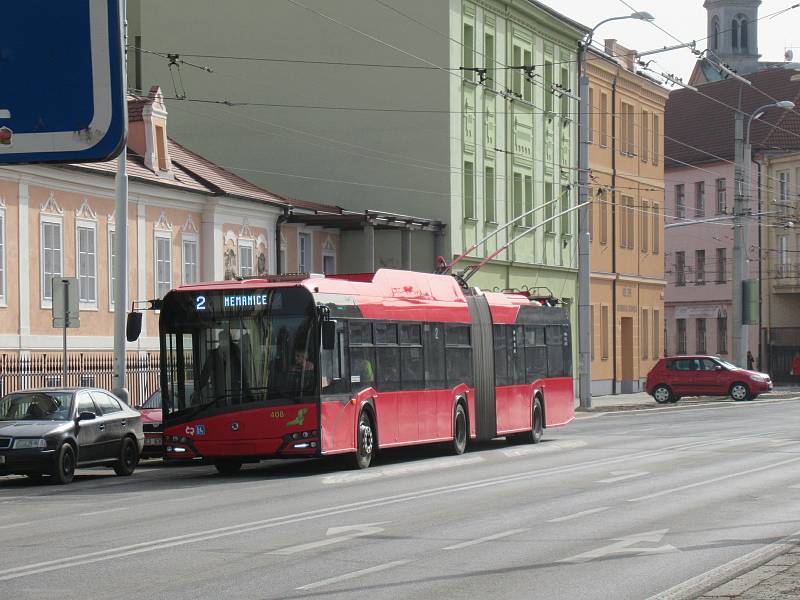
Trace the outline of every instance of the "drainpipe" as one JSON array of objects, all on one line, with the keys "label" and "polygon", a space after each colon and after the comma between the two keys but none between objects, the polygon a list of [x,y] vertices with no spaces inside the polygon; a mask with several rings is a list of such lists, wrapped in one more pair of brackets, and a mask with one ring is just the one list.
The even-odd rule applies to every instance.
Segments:
[{"label": "drainpipe", "polygon": [[284,209],[283,214],[278,216],[276,220],[275,231],[275,238],[276,274],[282,274],[282,263],[281,240],[281,225],[287,221],[292,208],[291,206],[286,206]]},{"label": "drainpipe", "polygon": [[612,272],[615,276],[612,287],[611,327],[612,335],[612,394],[618,393],[617,368],[617,332],[616,328],[617,320],[617,256],[616,233],[616,214],[617,200],[616,181],[617,145],[616,122],[616,101],[617,77],[615,76],[612,81],[611,92],[611,135],[612,177],[611,184],[612,188],[611,199],[611,226]]}]

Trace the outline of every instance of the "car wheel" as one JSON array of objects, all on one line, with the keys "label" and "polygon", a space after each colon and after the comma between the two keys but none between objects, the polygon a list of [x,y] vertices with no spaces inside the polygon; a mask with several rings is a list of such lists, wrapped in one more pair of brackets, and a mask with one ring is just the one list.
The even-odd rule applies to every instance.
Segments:
[{"label": "car wheel", "polygon": [[375,452],[375,436],[374,427],[370,416],[366,411],[362,411],[359,417],[359,421],[357,433],[357,449],[353,463],[354,468],[365,469],[370,466]]},{"label": "car wheel", "polygon": [[662,384],[657,386],[653,390],[652,395],[656,402],[660,404],[664,404],[669,403],[673,401],[673,395],[669,387]]},{"label": "car wheel", "polygon": [[228,476],[236,474],[241,470],[242,464],[242,460],[230,459],[218,459],[214,464],[218,472],[222,475]]},{"label": "car wheel", "polygon": [[536,444],[539,443],[543,435],[543,413],[540,399],[536,397],[533,402],[532,409],[532,431],[521,434],[521,439],[523,442]]},{"label": "car wheel", "polygon": [[732,385],[730,389],[730,394],[731,398],[735,401],[744,401],[749,399],[750,395],[749,388],[744,384],[739,382]]},{"label": "car wheel", "polygon": [[455,408],[453,425],[454,437],[452,444],[452,450],[454,454],[459,455],[463,454],[466,448],[467,442],[467,422],[465,410],[462,404],[458,403]]},{"label": "car wheel", "polygon": [[73,480],[76,463],[75,460],[75,452],[70,444],[65,443],[58,450],[53,471],[53,482],[60,485],[68,484]]},{"label": "car wheel", "polygon": [[128,476],[132,475],[139,461],[139,456],[138,445],[129,436],[122,439],[122,445],[119,458],[113,467],[116,474],[120,476]]}]

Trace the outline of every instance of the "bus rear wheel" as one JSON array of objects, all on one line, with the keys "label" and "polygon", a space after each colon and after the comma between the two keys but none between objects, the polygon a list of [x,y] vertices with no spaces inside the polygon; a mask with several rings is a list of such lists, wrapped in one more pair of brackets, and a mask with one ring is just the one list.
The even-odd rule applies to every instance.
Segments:
[{"label": "bus rear wheel", "polygon": [[452,450],[454,454],[459,455],[463,454],[465,451],[467,443],[467,420],[465,411],[462,404],[458,403],[455,408],[454,414],[453,429],[454,437],[452,443]]},{"label": "bus rear wheel", "polygon": [[242,460],[230,459],[219,459],[214,462],[215,467],[220,474],[228,476],[236,474],[241,470],[242,464]]},{"label": "bus rear wheel", "polygon": [[543,413],[540,398],[535,397],[532,406],[532,427],[531,431],[521,434],[520,438],[523,442],[536,444],[539,443],[543,435]]},{"label": "bus rear wheel", "polygon": [[360,469],[365,469],[369,467],[373,459],[375,451],[375,435],[374,428],[371,417],[366,411],[362,411],[359,417],[357,436],[357,449],[354,462],[354,467]]}]

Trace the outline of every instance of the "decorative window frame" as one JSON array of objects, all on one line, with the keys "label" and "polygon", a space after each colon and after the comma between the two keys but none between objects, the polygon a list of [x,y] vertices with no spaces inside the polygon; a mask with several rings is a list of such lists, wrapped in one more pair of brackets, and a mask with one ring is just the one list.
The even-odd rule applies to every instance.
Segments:
[{"label": "decorative window frame", "polygon": [[0,195],[0,270],[0,307],[7,307],[8,289],[7,284],[8,280],[7,273],[7,262],[8,241],[7,234],[6,203],[4,197]]},{"label": "decorative window frame", "polygon": [[[306,272],[311,273],[314,269],[314,240],[313,231],[299,228],[298,230],[297,245],[297,272]],[[304,235],[308,236],[309,244],[310,248],[309,249],[308,264],[305,270],[301,269],[301,240]]]},{"label": "decorative window frame", "polygon": [[331,237],[328,235],[322,245],[322,253],[321,251],[322,261],[321,269],[324,273],[325,258],[328,257],[333,259],[334,270],[334,274],[336,273],[338,268],[337,259],[337,250],[335,245]]},{"label": "decorative window frame", "polygon": [[[237,259],[238,275],[241,277],[252,277],[256,275],[256,258],[256,240],[246,219],[245,218],[236,241],[237,247]],[[246,276],[242,271],[242,263],[241,261],[243,248],[247,248],[250,252],[251,262],[250,267],[251,271]]]},{"label": "decorative window frame", "polygon": [[44,244],[43,225],[46,223],[58,224],[60,232],[60,274],[64,277],[64,212],[55,199],[54,193],[50,192],[47,200],[40,206],[39,223],[39,270],[40,292],[40,307],[43,309],[52,309],[52,298],[45,298],[45,292],[44,253]]},{"label": "decorative window frame", "polygon": [[[199,232],[190,214],[181,228],[181,281],[183,284],[190,283],[195,283],[200,281],[200,255]],[[194,281],[190,282],[186,281],[186,261],[185,244],[190,243],[195,245],[195,266]]]},{"label": "decorative window frame", "polygon": [[158,298],[158,239],[167,239],[169,242],[169,277],[168,286],[171,290],[174,284],[172,271],[173,267],[173,252],[172,225],[163,211],[154,225],[153,236],[153,270],[154,296]]},{"label": "decorative window frame", "polygon": [[114,215],[108,215],[108,222],[106,235],[107,245],[107,249],[108,267],[107,272],[108,294],[108,308],[109,312],[114,312],[115,308],[115,304],[113,296],[114,292],[114,279],[113,275],[114,263],[114,259],[112,251],[112,239],[116,234]]},{"label": "decorative window frame", "polygon": [[74,227],[75,231],[75,276],[79,281],[79,294],[80,292],[80,248],[79,229],[89,229],[93,231],[94,239],[94,301],[86,301],[80,300],[79,305],[79,310],[86,310],[97,311],[99,290],[98,281],[98,274],[99,270],[98,255],[97,218],[95,213],[90,207],[86,198],[80,208],[75,211],[75,223]]}]

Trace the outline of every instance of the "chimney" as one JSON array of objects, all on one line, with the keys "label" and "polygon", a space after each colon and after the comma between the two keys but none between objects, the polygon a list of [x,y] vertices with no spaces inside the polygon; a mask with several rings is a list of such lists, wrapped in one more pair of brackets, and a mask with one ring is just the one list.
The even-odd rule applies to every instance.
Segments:
[{"label": "chimney", "polygon": [[635,67],[636,51],[625,47],[618,43],[616,39],[605,39],[605,53],[611,57],[621,66],[625,69],[632,72],[636,72]]}]

